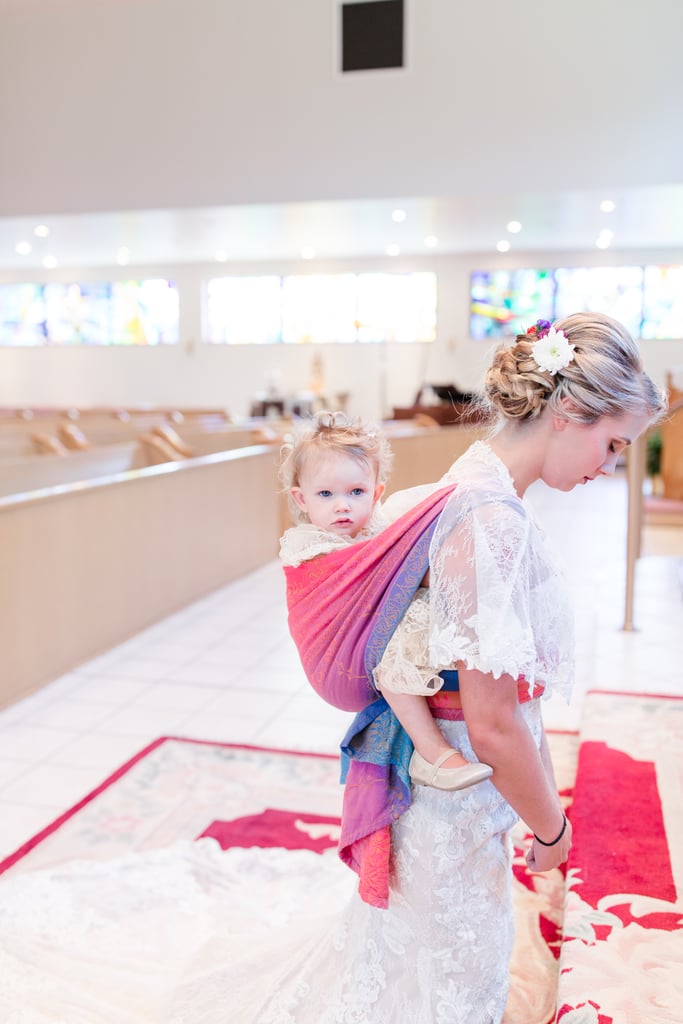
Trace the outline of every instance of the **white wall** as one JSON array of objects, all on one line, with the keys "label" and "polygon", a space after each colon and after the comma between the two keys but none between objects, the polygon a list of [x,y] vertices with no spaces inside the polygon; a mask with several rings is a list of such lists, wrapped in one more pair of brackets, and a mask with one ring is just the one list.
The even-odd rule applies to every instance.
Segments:
[{"label": "white wall", "polygon": [[[332,399],[341,391],[351,392],[350,409],[353,413],[374,418],[390,415],[392,406],[411,404],[421,384],[454,382],[463,390],[477,389],[494,344],[470,340],[468,329],[469,271],[502,266],[542,267],[596,265],[615,260],[615,255],[591,251],[583,253],[535,253],[516,257],[434,256],[315,264],[315,271],[432,269],[438,274],[438,324],[435,344],[294,346],[215,346],[202,342],[201,303],[202,282],[217,274],[313,272],[311,263],[170,266],[84,269],[59,275],[64,280],[107,280],[140,276],[169,276],[179,283],[181,299],[181,344],[156,348],[0,348],[0,406],[137,406],[142,404],[229,409],[235,416],[247,415],[253,395],[266,387],[271,371],[276,371],[285,394],[308,389],[316,353],[322,357],[326,389]],[[667,371],[683,365],[683,340],[647,340],[641,344],[646,368],[661,385]],[[619,264],[683,263],[683,251],[619,252]],[[4,271],[2,280],[25,280],[25,273]],[[30,276],[39,281],[40,272]]]},{"label": "white wall", "polygon": [[533,192],[675,183],[681,180],[683,137],[681,131],[683,4],[678,0],[574,0],[570,3],[442,0],[407,0],[407,69],[339,75],[336,51],[340,0],[0,0],[0,216],[324,199]]}]

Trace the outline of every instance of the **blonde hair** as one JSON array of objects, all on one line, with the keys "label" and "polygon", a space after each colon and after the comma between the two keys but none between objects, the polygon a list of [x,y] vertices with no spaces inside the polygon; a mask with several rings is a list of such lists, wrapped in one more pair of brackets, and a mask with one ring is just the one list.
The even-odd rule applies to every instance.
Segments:
[{"label": "blonde hair", "polygon": [[653,422],[666,410],[666,397],[644,370],[638,347],[625,327],[610,317],[601,313],[581,312],[556,321],[553,325],[557,332],[561,330],[574,349],[572,362],[555,374],[541,370],[533,357],[532,348],[537,338],[528,334],[518,335],[512,345],[495,353],[485,379],[485,400],[506,420],[529,421],[537,418],[546,406],[576,422],[592,424],[604,416],[616,417],[628,413],[647,412]]},{"label": "blonde hair", "polygon": [[288,495],[290,512],[297,523],[306,521],[305,513],[292,501],[290,492],[293,487],[299,487],[304,468],[311,458],[332,455],[343,455],[352,458],[373,472],[376,483],[385,483],[390,472],[393,461],[393,454],[388,443],[376,425],[364,422],[359,418],[348,418],[345,413],[324,411],[317,414],[280,447],[279,479]]}]

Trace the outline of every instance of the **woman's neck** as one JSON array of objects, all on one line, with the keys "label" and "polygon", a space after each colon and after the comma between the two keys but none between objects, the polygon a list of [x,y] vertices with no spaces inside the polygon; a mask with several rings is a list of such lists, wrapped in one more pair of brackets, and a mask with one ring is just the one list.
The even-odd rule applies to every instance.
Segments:
[{"label": "woman's neck", "polygon": [[543,439],[544,431],[540,420],[530,424],[507,423],[487,441],[491,449],[505,466],[510,474],[518,497],[523,497],[528,487],[540,478],[544,452]]}]

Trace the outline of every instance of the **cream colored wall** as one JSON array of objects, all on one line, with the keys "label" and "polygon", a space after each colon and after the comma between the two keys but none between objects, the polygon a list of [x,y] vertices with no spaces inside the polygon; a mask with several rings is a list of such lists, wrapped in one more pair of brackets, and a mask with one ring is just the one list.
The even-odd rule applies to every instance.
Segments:
[{"label": "cream colored wall", "polygon": [[0,648],[2,655],[0,706],[13,701],[212,590],[251,571],[276,556],[279,524],[273,448],[258,447],[140,471],[123,479],[65,487],[54,493],[0,499],[0,549],[4,553],[0,580]]},{"label": "cream colored wall", "polygon": [[458,425],[422,430],[394,427],[387,431],[394,457],[394,464],[386,492],[387,497],[391,494],[402,489],[437,480],[447,471],[452,463],[478,438],[485,434],[485,427],[468,427]]},{"label": "cream colored wall", "polygon": [[[177,346],[143,349],[129,347],[12,349],[0,347],[0,406],[132,406],[137,405],[226,408],[239,417],[248,414],[252,395],[265,388],[270,375],[276,373],[283,391],[292,394],[310,387],[314,357],[321,357],[329,404],[336,405],[338,392],[350,393],[350,412],[375,419],[388,417],[393,406],[410,404],[422,383],[454,382],[464,390],[475,390],[480,384],[494,344],[469,339],[469,276],[472,269],[530,266],[541,267],[603,265],[607,256],[597,250],[580,252],[547,252],[492,258],[481,254],[325,262],[316,263],[315,272],[382,270],[390,271],[433,270],[438,274],[438,336],[434,344],[257,346],[215,346],[203,342],[201,295],[204,282],[220,273],[311,273],[310,263],[173,266],[127,268],[125,276],[164,275],[177,280],[181,293],[181,342]],[[683,364],[683,339],[643,341],[642,349],[647,370],[662,385],[668,369]],[[630,251],[617,254],[621,265],[683,262],[683,251]],[[122,276],[120,267],[61,272],[62,280],[107,280]],[[0,280],[21,280],[19,271],[0,271]]]}]

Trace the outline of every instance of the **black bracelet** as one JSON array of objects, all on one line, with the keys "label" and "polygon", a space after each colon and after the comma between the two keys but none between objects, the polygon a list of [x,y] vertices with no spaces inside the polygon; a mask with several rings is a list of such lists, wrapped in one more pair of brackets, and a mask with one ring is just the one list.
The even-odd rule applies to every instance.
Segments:
[{"label": "black bracelet", "polygon": [[563,824],[561,829],[557,837],[551,842],[546,842],[542,840],[534,833],[534,837],[536,841],[545,847],[551,847],[559,843],[563,836],[566,830],[567,824],[567,817],[563,813]]}]

